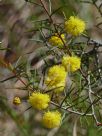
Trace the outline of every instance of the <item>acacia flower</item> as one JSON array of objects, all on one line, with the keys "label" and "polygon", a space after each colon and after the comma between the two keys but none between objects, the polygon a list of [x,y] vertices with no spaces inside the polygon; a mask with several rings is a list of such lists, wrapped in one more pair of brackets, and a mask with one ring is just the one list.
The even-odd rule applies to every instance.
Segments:
[{"label": "acacia flower", "polygon": [[65,42],[66,42],[65,39],[65,35],[63,34],[59,35],[62,37],[60,38],[58,34],[55,33],[55,35],[51,36],[50,40],[49,38],[49,43],[53,46],[59,46],[57,47],[62,48]]},{"label": "acacia flower", "polygon": [[77,17],[73,16],[72,16],[69,18],[70,19],[65,22],[65,28],[66,32],[72,34],[73,36],[77,36],[83,33],[85,29],[85,22]]},{"label": "acacia flower", "polygon": [[21,99],[19,97],[15,97],[13,100],[13,104],[17,105],[21,104]]},{"label": "acacia flower", "polygon": [[43,125],[47,128],[55,128],[60,126],[61,120],[61,113],[60,113],[57,111],[47,111],[49,112],[45,112],[45,114],[43,116],[42,121]]},{"label": "acacia flower", "polygon": [[67,74],[64,67],[60,65],[54,65],[56,66],[52,66],[48,71],[48,74],[46,79],[45,82],[46,84],[55,85],[61,82],[66,79],[66,74]]},{"label": "acacia flower", "polygon": [[64,67],[60,65],[54,65],[56,66],[52,66],[48,71],[48,74],[45,80],[45,84],[47,85],[48,90],[52,90],[56,93],[62,92],[64,89],[66,80],[67,72],[66,72]]},{"label": "acacia flower", "polygon": [[33,92],[31,96],[30,96],[28,101],[31,105],[31,106],[35,108],[35,109],[42,110],[47,108],[50,101],[50,98],[48,94],[43,94],[39,92],[34,92],[34,94]]},{"label": "acacia flower", "polygon": [[62,64],[65,68],[67,71],[72,72],[76,71],[76,70],[80,69],[81,63],[81,59],[79,57],[73,56],[72,57],[68,56],[64,56],[62,59]]}]

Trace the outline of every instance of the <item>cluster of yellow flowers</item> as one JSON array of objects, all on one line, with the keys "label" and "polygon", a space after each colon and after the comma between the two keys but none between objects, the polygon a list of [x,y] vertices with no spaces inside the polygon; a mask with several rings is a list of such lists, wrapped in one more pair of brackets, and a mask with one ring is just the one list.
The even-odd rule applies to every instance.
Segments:
[{"label": "cluster of yellow flowers", "polygon": [[42,121],[45,127],[50,128],[54,128],[59,126],[61,122],[61,114],[57,111],[51,111],[53,112],[47,111],[49,112],[45,112],[45,114],[43,116]]},{"label": "cluster of yellow flowers", "polygon": [[[47,89],[52,91],[55,93],[59,93],[63,91],[64,91],[65,86],[66,82],[67,73],[70,72],[74,72],[80,69],[81,63],[81,59],[76,56],[63,56],[62,60],[60,65],[55,65],[49,68],[47,75],[47,76],[45,79],[45,84],[47,87]],[[39,91],[34,91],[29,97],[28,101],[30,105],[34,108],[38,110],[43,110],[47,109],[49,105],[51,100],[50,95],[49,95],[46,93],[42,93]],[[85,22],[80,19],[76,17],[72,16],[65,22],[65,28],[66,32],[74,36],[77,36],[81,34],[85,29]],[[54,128],[60,126],[61,120],[61,113],[57,111],[48,111],[44,113],[42,117],[42,122],[45,127],[50,128]],[[63,48],[63,45],[66,43],[65,36],[64,34],[59,35],[55,33],[49,40],[50,44],[52,44],[52,46],[58,46],[59,48]],[[13,102],[15,105],[19,105],[21,102],[20,98],[19,97],[15,97],[13,101]]]},{"label": "cluster of yellow flowers", "polygon": [[77,17],[72,16],[69,18],[70,19],[66,21],[65,24],[65,28],[66,32],[72,34],[73,36],[77,36],[81,34],[82,34],[85,29],[85,25],[84,21],[80,19]]},{"label": "cluster of yellow flowers", "polygon": [[13,102],[13,104],[18,105],[22,104],[21,103],[21,99],[18,97],[14,97]]},{"label": "cluster of yellow flowers", "polygon": [[[86,26],[84,21],[83,20],[78,18],[79,17],[73,16],[71,16],[67,21],[66,19],[64,26],[65,30],[67,33],[72,35],[73,36],[78,36],[84,32]],[[56,46],[60,48],[63,48],[63,46],[66,42],[65,35],[63,34],[62,33],[59,37],[59,35],[55,33],[52,37],[51,35],[51,39],[50,37],[49,42],[52,46]]]},{"label": "cluster of yellow flowers", "polygon": [[[50,102],[50,96],[47,94],[43,94],[39,92],[34,92],[30,97],[29,95],[29,100],[28,100],[32,107],[38,110],[42,110],[47,108]],[[45,127],[50,128],[54,128],[59,126],[61,121],[61,114],[57,111],[53,112],[55,111],[47,111],[49,112],[45,112],[42,118],[42,122]]]},{"label": "cluster of yellow flowers", "polygon": [[35,92],[37,93],[32,93],[31,97],[30,95],[28,102],[29,100],[29,102],[32,106],[33,107],[36,109],[40,110],[45,109],[48,107],[48,103],[50,102],[50,98],[49,95],[40,93],[41,92]]},{"label": "cluster of yellow flowers", "polygon": [[[45,78],[45,83],[47,86],[49,90],[54,90],[55,93],[58,93],[63,91],[65,87],[66,78],[67,74],[67,72],[74,72],[79,69],[80,69],[81,63],[81,59],[79,57],[75,56],[63,56],[61,63],[63,64],[59,65],[56,65],[52,67],[48,70],[48,75],[46,79]],[[66,32],[74,36],[78,36],[84,32],[85,28],[85,22],[77,17],[73,16],[72,16],[67,20],[65,21],[64,28]],[[55,33],[49,40],[50,44],[53,46],[58,46],[59,48],[63,48],[63,47],[66,42],[65,35],[63,34],[62,33],[59,37],[59,35]]]},{"label": "cluster of yellow flowers", "polygon": [[68,56],[64,56],[62,59],[62,64],[65,68],[66,70],[70,72],[74,72],[79,69],[80,69],[81,63],[81,59],[76,56],[71,56],[73,57]]},{"label": "cluster of yellow flowers", "polygon": [[55,92],[56,93],[62,92],[64,90],[66,81],[67,73],[68,72],[74,72],[79,69],[80,69],[81,63],[81,59],[76,56],[71,56],[73,57],[68,56],[64,56],[62,59],[62,63],[61,65],[57,65],[53,66],[48,70],[48,74],[46,80],[45,78],[45,83],[47,86],[49,91],[50,90],[51,90]]},{"label": "cluster of yellow flowers", "polygon": [[62,48],[65,42],[66,42],[65,37],[64,33],[63,35],[62,33],[59,38],[59,35],[55,33],[49,40],[49,44],[50,42],[52,46],[56,46],[60,48]]},{"label": "cluster of yellow flowers", "polygon": [[[53,66],[48,70],[48,74],[45,80],[45,84],[47,85],[48,89],[54,89],[52,90],[56,93],[62,92],[64,90],[65,86],[66,79],[67,75],[67,71],[71,71],[73,72],[79,69],[80,68],[80,64],[81,64],[80,58],[73,56],[75,57],[65,56],[62,59],[62,63],[61,65],[57,65]],[[33,92],[29,97],[28,101],[32,107],[38,110],[43,110],[47,108],[48,108],[48,107],[50,103],[50,96],[48,94],[39,92],[40,91],[35,91],[37,92]],[[42,118],[42,122],[45,127],[50,128],[54,128],[60,126],[61,120],[61,114],[57,111],[48,111],[46,112],[45,112]],[[19,97],[15,97],[13,101],[13,102],[15,105],[19,105],[21,102],[21,101]]]},{"label": "cluster of yellow flowers", "polygon": [[49,91],[50,89],[53,90],[55,90],[53,91],[57,93],[63,91],[65,86],[65,83],[67,72],[66,72],[64,67],[60,65],[56,65],[54,66],[53,66],[49,69],[47,78],[45,79],[45,83],[48,87]]}]

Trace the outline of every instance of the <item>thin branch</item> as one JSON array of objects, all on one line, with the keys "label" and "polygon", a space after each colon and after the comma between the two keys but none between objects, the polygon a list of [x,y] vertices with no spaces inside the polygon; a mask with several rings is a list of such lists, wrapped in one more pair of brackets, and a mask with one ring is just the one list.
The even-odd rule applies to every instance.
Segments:
[{"label": "thin branch", "polygon": [[52,23],[56,32],[61,40],[62,40],[64,46],[70,56],[71,56],[71,52],[70,51],[67,47],[64,41],[61,36],[61,35],[58,31],[55,24],[54,23],[52,17],[49,13],[43,1],[44,0],[40,0],[41,3],[43,8],[44,8],[44,9],[50,20],[50,23]]},{"label": "thin branch", "polygon": [[97,2],[93,2],[93,4],[96,8],[100,14],[102,18],[102,12],[100,6],[98,7],[96,3]]},{"label": "thin branch", "polygon": [[[72,113],[83,116],[85,115],[83,112],[74,111],[65,107],[60,107],[60,105],[51,101],[51,104],[66,111]],[[87,117],[88,116],[92,116],[94,114],[86,114]]]},{"label": "thin branch", "polygon": [[90,83],[91,85],[90,78],[90,72],[88,75],[88,83],[89,95],[89,99],[91,104],[92,114],[96,122],[96,124],[99,124],[100,123],[97,118],[95,114],[95,109],[94,108],[92,96],[92,91],[91,87]]}]

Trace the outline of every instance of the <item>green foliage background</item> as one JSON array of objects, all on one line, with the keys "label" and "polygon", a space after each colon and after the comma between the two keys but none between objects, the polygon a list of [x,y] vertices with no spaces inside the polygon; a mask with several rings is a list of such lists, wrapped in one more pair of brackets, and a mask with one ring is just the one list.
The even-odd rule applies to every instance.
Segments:
[{"label": "green foliage background", "polygon": [[[9,20],[9,16],[7,16],[8,9],[9,10],[13,11],[12,12],[11,14],[18,17],[15,13],[15,11],[19,11],[19,13],[22,12],[22,7],[26,7],[24,11],[26,12],[27,6],[29,6],[29,3],[28,5],[22,0],[18,3],[17,0],[4,0],[0,1],[0,25],[5,28],[3,30],[7,32],[8,40],[10,44],[10,48],[12,48],[12,51],[7,54],[6,46],[5,48],[2,43],[1,45],[1,50],[0,52],[4,52],[0,54],[3,56],[1,58],[5,56],[5,59],[11,61],[11,63],[15,64],[19,57],[23,57],[20,61],[20,66],[25,68],[29,74],[29,65],[27,62],[27,57],[23,55],[28,51],[29,52],[36,49],[37,48],[41,47],[41,44],[38,37],[38,40],[37,45],[34,43],[36,38],[29,34],[29,31],[31,31],[35,29],[35,25],[33,23],[34,21],[39,20],[40,17],[45,18],[45,14],[46,13],[42,12],[42,9],[35,7],[28,7],[32,10],[24,23],[27,21],[29,27],[27,29],[25,28],[21,31],[22,33],[22,37],[24,37],[29,43],[26,48],[22,45],[21,47],[19,40],[19,36],[17,32],[18,29],[23,29],[21,28],[23,27],[16,23],[17,27],[14,31],[11,31],[10,24],[8,25],[7,20]],[[49,132],[53,133],[54,130],[47,130],[41,126],[39,122],[36,121],[35,116],[38,114],[32,109],[28,109],[27,111],[23,111],[23,113],[17,114],[19,113],[15,107],[11,105],[8,101],[10,98],[6,96],[5,98],[6,93],[2,92],[4,91],[3,85],[4,87],[6,83],[10,81],[12,85],[16,81],[12,79],[13,80],[6,80],[6,82],[1,82],[0,89],[1,90],[0,95],[0,135],[3,136],[50,136]],[[93,6],[91,5],[86,5],[86,3],[80,3],[80,0],[51,0],[53,10],[56,14],[55,18],[58,19],[58,18],[62,19],[64,18],[63,14],[65,13],[66,17],[68,17],[71,15],[79,15],[85,20],[89,21],[88,31],[91,36],[95,38],[96,37],[100,38],[102,36],[102,32],[99,31],[101,30],[92,29],[96,22],[94,21],[95,19],[93,11]],[[67,115],[67,113],[65,113],[66,118],[64,119],[63,123],[56,133],[53,135],[58,136],[102,136],[102,127],[96,126],[93,119],[88,117],[80,117],[80,118],[75,115]],[[16,124],[16,129],[12,130],[12,131],[2,127],[2,123],[8,124],[7,123],[8,119]],[[0,80],[4,79],[11,73],[6,70],[7,71],[5,71],[1,64],[0,71]],[[36,55],[41,57],[41,54],[42,50],[35,53],[38,54]],[[94,8],[96,16],[98,15],[96,8],[95,10]],[[7,89],[8,92],[9,90],[12,95],[12,88],[11,90]],[[34,2],[39,2],[36,0],[31,0]],[[36,26],[37,29],[37,25],[41,25],[38,22]],[[18,5],[14,5],[17,1]],[[2,40],[3,36],[2,35],[0,40]],[[35,72],[33,76],[36,76]],[[45,1],[48,2],[48,0]],[[22,2],[20,2],[23,1],[23,5]],[[12,25],[12,20],[11,23]],[[26,31],[26,36],[25,34]],[[32,81],[33,83],[33,78]]]}]

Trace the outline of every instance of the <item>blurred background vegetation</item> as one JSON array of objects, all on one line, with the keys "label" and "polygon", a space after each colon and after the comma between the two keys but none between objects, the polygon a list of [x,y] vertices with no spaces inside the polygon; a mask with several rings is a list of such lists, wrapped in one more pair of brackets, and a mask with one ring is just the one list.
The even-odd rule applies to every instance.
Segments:
[{"label": "blurred background vegetation", "polygon": [[[0,88],[0,136],[98,136],[102,136],[102,127],[96,126],[92,118],[80,117],[80,118],[75,115],[70,115],[65,114],[66,118],[60,128],[51,130],[47,130],[41,126],[39,122],[40,116],[37,112],[32,109],[25,111],[29,106],[24,100],[21,105],[17,107],[12,103],[14,96],[20,96],[21,98],[25,97],[27,92],[17,88],[23,88],[24,85],[19,81],[13,78],[13,76],[8,69],[4,65],[5,62],[9,62],[12,64],[16,64],[18,60],[25,65],[21,65],[22,68],[27,64],[27,66],[31,65],[32,69],[39,60],[39,56],[38,49],[43,45],[39,41],[39,35],[35,30],[39,24],[40,23],[33,23],[37,20],[42,20],[46,19],[46,15],[44,11],[37,5],[26,2],[23,0],[0,0],[0,42],[2,42],[0,45],[0,81],[1,79]],[[98,41],[98,42],[102,42],[102,30],[97,28],[96,25],[102,21],[102,16],[101,19],[96,7],[91,4],[87,3],[80,2],[80,0],[51,0],[52,5],[52,9],[56,14],[53,15],[54,21],[60,22],[64,20],[64,14],[67,18],[71,15],[78,15],[87,22],[87,31],[90,37]],[[102,4],[102,0],[97,0],[97,4]],[[32,0],[32,2],[39,3],[39,0]],[[46,3],[49,4],[49,0],[45,0]],[[25,82],[26,82],[26,79],[21,79]],[[37,58],[34,56],[38,56]],[[90,1],[92,0],[87,0]]]}]

